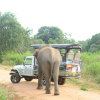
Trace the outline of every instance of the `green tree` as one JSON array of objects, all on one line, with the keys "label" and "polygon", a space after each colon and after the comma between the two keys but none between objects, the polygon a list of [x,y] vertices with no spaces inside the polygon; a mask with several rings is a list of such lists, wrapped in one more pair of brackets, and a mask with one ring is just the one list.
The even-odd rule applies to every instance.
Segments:
[{"label": "green tree", "polygon": [[90,47],[89,51],[92,52],[100,51],[100,45],[94,44],[93,43]]},{"label": "green tree", "polygon": [[17,20],[13,14],[9,12],[2,14],[1,12],[0,17],[0,54],[4,53],[5,52],[14,50],[15,51],[19,51],[19,52],[23,50],[23,48],[29,44],[28,40],[29,38],[29,32],[30,34],[29,30],[23,28],[19,22]]},{"label": "green tree", "polygon": [[100,51],[100,33],[93,35],[88,44],[89,50],[91,52],[93,52]]},{"label": "green tree", "polygon": [[62,32],[62,30],[57,27],[54,27],[44,26],[42,27],[38,30],[38,32],[34,37],[38,39],[42,39],[46,44],[51,44],[60,43],[58,44],[65,43],[71,43],[75,41],[71,39],[66,38],[68,37],[68,34]]},{"label": "green tree", "polygon": [[45,44],[43,40],[42,39],[38,39],[33,37],[32,39],[31,37],[31,44]]},{"label": "green tree", "polygon": [[93,35],[92,38],[85,41],[79,41],[78,43],[82,44],[83,50],[83,51],[87,51],[92,52],[100,51],[100,33]]},{"label": "green tree", "polygon": [[89,48],[88,45],[88,44],[90,40],[88,39],[84,41],[78,41],[78,43],[82,45],[82,50],[83,52],[87,52]]}]

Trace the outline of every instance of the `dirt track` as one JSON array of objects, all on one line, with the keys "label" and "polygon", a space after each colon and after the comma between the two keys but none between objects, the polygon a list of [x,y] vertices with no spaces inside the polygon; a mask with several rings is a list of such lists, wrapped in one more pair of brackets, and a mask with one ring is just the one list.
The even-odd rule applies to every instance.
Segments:
[{"label": "dirt track", "polygon": [[87,91],[83,91],[78,88],[74,87],[75,86],[70,86],[66,84],[61,86],[59,86],[60,94],[59,96],[54,96],[53,94],[54,92],[53,83],[51,89],[51,94],[45,94],[45,90],[44,89],[42,90],[38,90],[36,89],[37,85],[37,80],[35,79],[31,82],[26,82],[23,78],[20,83],[16,84],[12,84],[10,81],[10,77],[9,72],[10,71],[0,70],[0,83],[6,84],[14,90],[15,94],[16,94],[22,98],[24,100],[100,100],[100,92],[94,93],[96,92]]}]

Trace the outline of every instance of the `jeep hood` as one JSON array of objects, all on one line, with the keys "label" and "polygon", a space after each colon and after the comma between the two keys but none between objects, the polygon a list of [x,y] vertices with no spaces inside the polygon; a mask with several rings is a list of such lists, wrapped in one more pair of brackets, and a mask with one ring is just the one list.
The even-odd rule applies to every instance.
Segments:
[{"label": "jeep hood", "polygon": [[24,67],[24,65],[17,65],[12,68],[13,69],[23,69]]}]

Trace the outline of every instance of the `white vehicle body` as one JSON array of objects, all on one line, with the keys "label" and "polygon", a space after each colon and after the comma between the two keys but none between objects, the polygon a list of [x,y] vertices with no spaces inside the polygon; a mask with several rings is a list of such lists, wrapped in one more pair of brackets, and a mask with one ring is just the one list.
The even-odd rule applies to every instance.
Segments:
[{"label": "white vehicle body", "polygon": [[36,75],[38,71],[37,66],[38,68],[37,62],[34,56],[27,56],[24,61],[23,65],[17,65],[13,67],[11,71],[13,71],[10,73],[14,73],[12,72],[17,71],[18,72],[20,76],[32,76]]}]

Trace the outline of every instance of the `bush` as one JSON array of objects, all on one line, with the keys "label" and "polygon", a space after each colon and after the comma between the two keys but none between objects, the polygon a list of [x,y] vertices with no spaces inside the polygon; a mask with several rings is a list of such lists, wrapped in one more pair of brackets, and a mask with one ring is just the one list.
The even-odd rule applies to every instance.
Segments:
[{"label": "bush", "polygon": [[23,61],[26,56],[28,56],[32,55],[30,52],[22,53],[8,52],[10,53],[5,53],[7,54],[3,55],[3,62],[1,63],[8,65],[17,65],[15,64],[19,65],[17,64],[22,64]]},{"label": "bush", "polygon": [[87,70],[90,75],[94,77],[100,75],[100,62],[94,62],[88,66]]},{"label": "bush", "polygon": [[80,90],[87,91],[89,90],[85,87],[81,87]]},{"label": "bush", "polygon": [[97,84],[100,84],[100,75],[98,75],[95,79]]},{"label": "bush", "polygon": [[83,69],[82,70],[82,77],[89,80],[93,81],[97,81],[98,79],[95,78],[98,77],[100,74],[100,52],[96,52],[98,53],[83,53],[82,56]]},{"label": "bush", "polygon": [[0,64],[3,60],[2,59],[2,55],[0,53]]}]

